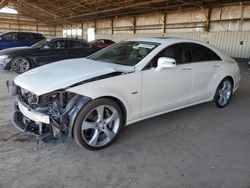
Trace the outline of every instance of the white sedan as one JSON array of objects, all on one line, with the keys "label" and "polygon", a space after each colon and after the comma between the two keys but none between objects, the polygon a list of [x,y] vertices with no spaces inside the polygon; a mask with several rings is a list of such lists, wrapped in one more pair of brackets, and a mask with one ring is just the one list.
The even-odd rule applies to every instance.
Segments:
[{"label": "white sedan", "polygon": [[17,95],[14,105],[13,123],[19,130],[36,136],[45,141],[66,138],[70,140],[73,138],[81,147],[93,150],[101,149],[110,145],[118,135],[123,126],[148,118],[193,105],[213,100],[219,108],[225,107],[229,102],[234,91],[238,88],[241,77],[238,65],[233,59],[225,55],[210,45],[195,41],[177,38],[141,38],[123,41],[102,50],[86,58],[66,60],[39,67],[25,73],[15,78],[14,83],[8,81],[9,89],[13,95]]}]

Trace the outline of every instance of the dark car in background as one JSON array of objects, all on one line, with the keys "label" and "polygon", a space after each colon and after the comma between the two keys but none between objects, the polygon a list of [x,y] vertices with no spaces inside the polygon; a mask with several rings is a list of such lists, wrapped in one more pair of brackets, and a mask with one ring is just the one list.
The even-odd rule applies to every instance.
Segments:
[{"label": "dark car in background", "polygon": [[1,33],[0,36],[0,50],[8,48],[24,46],[30,46],[46,38],[42,35],[43,34],[28,32],[8,32],[4,33]]},{"label": "dark car in background", "polygon": [[107,39],[96,39],[96,40],[89,42],[93,45],[101,48],[104,48],[115,43],[114,41]]},{"label": "dark car in background", "polygon": [[58,38],[54,39],[45,39],[35,44],[30,47],[22,48],[13,48],[2,50],[0,52],[0,69],[9,70],[11,69],[20,74],[38,66],[66,59],[81,58],[89,55],[101,49],[101,48],[96,47],[85,41],[76,39],[62,38]]}]

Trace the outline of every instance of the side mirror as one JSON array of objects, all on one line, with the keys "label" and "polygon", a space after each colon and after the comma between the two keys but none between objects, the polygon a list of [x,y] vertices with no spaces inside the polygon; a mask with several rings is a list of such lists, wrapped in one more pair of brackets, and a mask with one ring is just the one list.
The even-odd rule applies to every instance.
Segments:
[{"label": "side mirror", "polygon": [[156,70],[159,71],[163,70],[164,69],[171,69],[176,67],[176,60],[171,58],[165,57],[160,57],[158,60]]}]

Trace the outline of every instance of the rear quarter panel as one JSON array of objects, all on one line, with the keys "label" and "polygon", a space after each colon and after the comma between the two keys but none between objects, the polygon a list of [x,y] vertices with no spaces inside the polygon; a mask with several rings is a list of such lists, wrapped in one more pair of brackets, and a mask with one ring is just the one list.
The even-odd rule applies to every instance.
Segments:
[{"label": "rear quarter panel", "polygon": [[233,91],[235,92],[239,86],[241,78],[240,70],[237,62],[233,59],[228,57],[229,58],[224,59],[224,67],[225,73],[232,77],[234,82],[234,84]]},{"label": "rear quarter panel", "polygon": [[225,57],[221,60],[223,60],[220,64],[220,68],[219,68],[215,78],[212,79],[214,80],[213,82],[210,86],[212,92],[210,98],[212,100],[216,91],[216,90],[218,86],[224,78],[229,77],[231,77],[233,80],[234,84],[233,88],[233,92],[235,92],[239,86],[239,85],[241,78],[240,71],[238,65],[235,60],[232,59],[228,57]]}]

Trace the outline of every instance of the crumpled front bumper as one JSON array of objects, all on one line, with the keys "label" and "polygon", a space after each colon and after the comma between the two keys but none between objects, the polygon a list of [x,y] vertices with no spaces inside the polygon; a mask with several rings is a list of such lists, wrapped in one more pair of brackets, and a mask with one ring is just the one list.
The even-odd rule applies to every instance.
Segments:
[{"label": "crumpled front bumper", "polygon": [[42,139],[50,135],[50,125],[49,127],[50,122],[50,118],[49,116],[33,110],[28,108],[27,106],[20,101],[18,100],[17,99],[14,103],[14,111],[12,121],[15,127],[22,132],[24,132],[30,135],[35,136]]},{"label": "crumpled front bumper", "polygon": [[50,124],[50,118],[49,116],[33,110],[28,108],[26,105],[19,101],[17,103],[19,109],[22,114],[31,120],[36,121],[34,122],[39,122],[47,124]]}]

